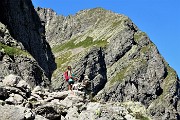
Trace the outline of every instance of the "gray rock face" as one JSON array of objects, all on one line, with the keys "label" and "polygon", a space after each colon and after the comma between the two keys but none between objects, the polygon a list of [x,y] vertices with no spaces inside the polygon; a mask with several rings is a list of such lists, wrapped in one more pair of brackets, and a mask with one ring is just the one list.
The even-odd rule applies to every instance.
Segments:
[{"label": "gray rock face", "polygon": [[0,104],[0,112],[4,114],[0,114],[0,119],[3,120],[19,120],[30,119],[34,119],[35,116],[33,114],[28,108],[26,108],[19,106],[8,105],[2,106]]},{"label": "gray rock face", "polygon": [[[178,110],[180,97],[179,88],[179,79],[176,73],[166,62],[159,53],[155,45],[151,41],[146,34],[138,29],[128,17],[110,12],[100,8],[80,11],[76,15],[67,17],[59,16],[51,9],[46,9],[36,8],[37,11],[42,21],[45,21],[46,35],[47,40],[49,41],[58,62],[60,61],[56,75],[52,80],[53,81],[52,85],[54,89],[58,86],[60,91],[67,87],[63,80],[62,71],[69,64],[73,66],[74,73],[82,80],[83,78],[83,74],[87,74],[94,84],[94,88],[95,98],[100,101],[109,102],[115,101],[119,102],[130,101],[139,101],[146,107],[150,116],[154,119],[180,119],[179,112]],[[67,47],[69,43],[72,47]],[[66,61],[62,60],[67,57]]]},{"label": "gray rock face", "polygon": [[[88,76],[89,76],[89,78],[92,82],[93,83],[92,90],[94,93],[94,94],[98,93],[101,89],[103,89],[107,81],[106,70],[105,58],[103,50],[101,48],[97,49],[98,48],[94,48],[92,49],[91,49],[89,53],[85,56],[78,62],[77,63],[75,66],[76,66],[74,70],[76,75],[78,76],[82,76],[83,77],[82,75],[84,74]],[[82,77],[81,79],[83,79]]]},{"label": "gray rock face", "polygon": [[55,107],[58,107],[56,106],[52,106],[54,105],[48,106],[50,105],[45,105],[43,106],[37,107],[35,111],[37,115],[38,114],[44,116],[46,118],[51,120],[56,119],[60,119],[61,115],[61,112],[57,111]]},{"label": "gray rock face", "polygon": [[36,12],[35,11],[33,6],[31,0],[27,0],[23,1],[15,0],[12,1],[8,0],[1,0],[0,3],[1,3],[0,14],[0,22],[1,22],[8,27],[7,28],[14,39],[15,39],[19,42],[21,42],[24,48],[25,49],[35,58],[39,65],[45,72],[47,77],[50,79],[53,71],[56,69],[56,65],[54,61],[54,57],[51,51],[51,49],[49,45],[46,41],[44,36],[45,32],[44,26],[42,24]]},{"label": "gray rock face", "polygon": [[4,85],[9,86],[16,86],[19,82],[21,79],[20,77],[12,74],[8,75],[10,76],[5,76],[5,79],[2,81]]},{"label": "gray rock face", "polygon": [[[0,14],[1,15],[0,22],[0,75],[1,79],[10,74],[15,74],[19,76],[28,83],[29,83],[31,88],[35,87],[37,85],[42,85],[46,87],[50,85],[50,79],[53,71],[56,67],[56,65],[54,61],[54,58],[51,52],[50,48],[43,35],[45,33],[44,28],[35,11],[30,0],[28,1],[14,1],[13,2],[3,1],[0,2],[2,6],[0,9],[1,9]],[[14,4],[18,4],[15,7]],[[33,56],[34,58],[31,57]]]},{"label": "gray rock face", "polygon": [[[31,88],[35,87],[36,85],[40,85],[47,86],[51,83],[50,82],[43,71],[38,64],[33,58],[22,56],[17,56],[11,57],[8,55],[3,55],[2,60],[0,62],[0,76],[3,78],[7,76],[7,75],[14,74],[21,76],[27,83],[29,83]],[[7,82],[7,84],[9,84],[8,80],[4,80],[3,82]],[[10,82],[10,84],[15,84],[11,82]]]}]

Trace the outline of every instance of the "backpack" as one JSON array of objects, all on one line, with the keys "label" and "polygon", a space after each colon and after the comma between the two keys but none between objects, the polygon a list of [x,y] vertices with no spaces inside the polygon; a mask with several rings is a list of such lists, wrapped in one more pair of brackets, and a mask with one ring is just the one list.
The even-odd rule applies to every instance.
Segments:
[{"label": "backpack", "polygon": [[65,71],[64,73],[64,77],[67,82],[69,80],[68,71]]}]

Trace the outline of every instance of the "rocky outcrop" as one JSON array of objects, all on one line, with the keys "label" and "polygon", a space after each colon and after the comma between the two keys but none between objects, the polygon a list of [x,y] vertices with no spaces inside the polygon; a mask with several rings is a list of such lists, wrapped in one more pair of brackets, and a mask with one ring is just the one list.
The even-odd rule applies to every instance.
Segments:
[{"label": "rocky outcrop", "polygon": [[27,119],[31,119],[35,118],[35,116],[31,111],[30,109],[19,106],[7,105],[1,106],[0,104],[0,112],[4,114],[1,114],[0,116],[1,120],[8,120],[6,119],[11,120],[20,120]]},{"label": "rocky outcrop", "polygon": [[23,48],[24,49],[28,51],[35,59],[38,63],[41,68],[45,71],[46,76],[50,79],[53,71],[56,69],[56,65],[54,61],[54,57],[51,51],[51,49],[45,38],[45,31],[44,27],[35,11],[33,6],[31,0],[12,0],[14,1],[8,0],[1,0],[0,3],[1,3],[0,14],[0,22],[4,24],[7,28],[14,39],[22,44]]},{"label": "rocky outcrop", "polygon": [[93,89],[94,94],[96,94],[101,90],[103,89],[107,81],[106,70],[105,58],[103,50],[100,48],[96,49],[98,48],[92,48],[88,54],[82,58],[81,59],[80,61],[76,63],[74,70],[75,71],[74,73],[78,76],[80,76],[82,77],[82,78],[79,78],[82,79],[84,78],[80,75],[86,74],[85,75],[89,76],[89,79],[92,80],[93,86],[92,91]]},{"label": "rocky outcrop", "polygon": [[11,74],[15,74],[22,77],[25,81],[29,83],[31,88],[35,87],[37,85],[42,85],[45,87],[47,87],[50,83],[44,71],[43,70],[36,61],[27,51],[23,50],[23,45],[12,37],[9,32],[9,31],[4,24],[0,23],[1,28],[0,33],[1,34],[0,39],[0,78],[2,79],[6,77],[7,75]]},{"label": "rocky outcrop", "polygon": [[42,21],[45,21],[46,37],[50,44],[55,55],[58,68],[55,72],[52,78],[52,87],[61,90],[65,88],[62,74],[68,64],[69,65],[73,66],[74,72],[81,81],[83,78],[83,74],[87,74],[94,84],[94,93],[96,99],[105,102],[110,102],[117,101],[115,102],[136,101],[140,102],[148,109],[147,113],[154,119],[178,119],[180,118],[178,109],[180,96],[179,87],[178,88],[180,82],[176,72],[170,67],[159,53],[156,47],[144,32],[140,31],[137,27],[128,17],[105,10],[101,8],[90,9],[88,10],[83,10],[72,16],[72,15],[66,17],[57,15],[52,9],[48,9],[36,8],[37,11]]},{"label": "rocky outcrop", "polygon": [[[139,103],[119,103],[115,102],[111,103],[107,103],[91,102],[84,96],[84,92],[78,91],[77,90],[60,92],[52,92],[42,87],[38,86],[31,90],[28,83],[24,81],[21,77],[12,74],[3,79],[0,83],[0,112],[4,114],[0,114],[0,119],[5,120],[5,119],[14,120],[26,119],[35,120],[54,120],[58,119],[67,120],[85,120],[83,119],[89,120],[93,119],[98,120],[105,119],[103,120],[116,119],[120,120],[129,119],[134,120],[142,118],[148,119],[147,115],[145,112],[145,108]],[[135,108],[140,108],[143,113],[138,112]]]}]

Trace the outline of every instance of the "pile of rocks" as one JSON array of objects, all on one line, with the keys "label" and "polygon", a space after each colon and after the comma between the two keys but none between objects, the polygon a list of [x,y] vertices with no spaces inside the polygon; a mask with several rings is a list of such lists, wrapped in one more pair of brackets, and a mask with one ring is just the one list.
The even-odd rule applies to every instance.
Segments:
[{"label": "pile of rocks", "polygon": [[85,94],[84,92],[76,90],[71,91],[55,92],[51,91],[40,86],[38,86],[33,89],[28,85],[28,83],[21,79],[21,77],[12,74],[8,76],[7,76],[2,80],[0,82],[0,112],[4,114],[0,114],[0,118],[4,120],[6,119],[13,120],[27,119],[34,120],[49,120],[47,119],[53,120],[57,119],[66,120],[70,120],[68,119],[74,120],[78,120],[101,119],[105,120],[114,119],[122,120],[127,119],[135,119],[135,116],[122,105],[123,104],[117,103],[105,103],[93,102],[89,100],[84,96]]}]

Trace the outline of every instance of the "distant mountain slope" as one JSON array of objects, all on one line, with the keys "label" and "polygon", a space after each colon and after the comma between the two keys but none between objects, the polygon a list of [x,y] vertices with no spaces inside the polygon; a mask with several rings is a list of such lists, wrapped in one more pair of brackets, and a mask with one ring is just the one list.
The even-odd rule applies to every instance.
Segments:
[{"label": "distant mountain slope", "polygon": [[72,65],[76,75],[82,80],[84,74],[88,75],[94,84],[93,90],[96,100],[113,102],[116,101],[122,102],[129,101],[139,101],[147,108],[147,112],[154,120],[169,119],[180,119],[180,81],[175,71],[173,70],[159,53],[156,47],[146,34],[137,28],[135,24],[127,17],[123,15],[114,13],[100,8],[85,10],[79,12],[73,16],[58,16],[53,10],[49,9],[37,8],[36,10],[45,26],[46,32],[46,38],[50,45],[56,58],[57,69],[54,73],[52,80],[52,87],[55,89],[63,90],[67,87],[64,82],[62,74],[67,65]]}]

